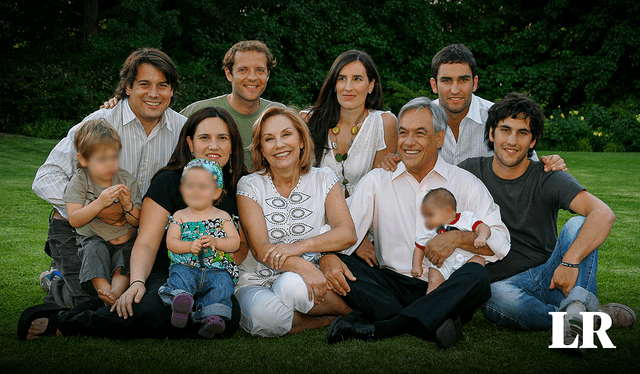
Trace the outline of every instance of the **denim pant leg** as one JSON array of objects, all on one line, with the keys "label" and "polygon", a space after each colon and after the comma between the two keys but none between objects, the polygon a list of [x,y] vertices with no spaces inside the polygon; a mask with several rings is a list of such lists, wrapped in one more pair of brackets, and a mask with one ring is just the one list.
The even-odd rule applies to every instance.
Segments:
[{"label": "denim pant leg", "polygon": [[199,270],[202,275],[199,286],[198,292],[195,299],[195,311],[192,315],[193,322],[201,322],[205,317],[215,315],[222,317],[226,320],[231,318],[232,305],[231,298],[234,292],[234,284],[228,272],[223,269],[204,268]]},{"label": "denim pant leg", "polygon": [[484,315],[498,325],[510,328],[528,330],[550,330],[552,326],[552,319],[549,313],[564,309],[572,301],[580,301],[584,303],[588,311],[594,311],[598,309],[596,276],[597,266],[597,249],[580,262],[579,275],[576,285],[566,298],[559,289],[549,289],[554,272],[559,265],[564,255],[577,236],[584,221],[584,217],[573,217],[565,225],[562,230],[553,253],[549,259],[543,264],[501,281],[493,283],[491,287],[492,297],[482,307]]},{"label": "denim pant leg", "polygon": [[200,269],[198,268],[181,264],[174,264],[170,266],[169,277],[164,285],[159,288],[158,293],[165,305],[171,306],[174,297],[185,292],[193,295],[197,292],[200,279]]},{"label": "denim pant leg", "polygon": [[49,222],[48,238],[46,247],[48,248],[57,268],[63,277],[63,279],[53,281],[49,293],[44,302],[53,302],[59,305],[64,306],[74,307],[90,299],[83,291],[80,285],[79,276],[81,266],[81,262],[78,253],[78,247],[76,243],[76,231],[70,226],[69,221],[52,218]]}]

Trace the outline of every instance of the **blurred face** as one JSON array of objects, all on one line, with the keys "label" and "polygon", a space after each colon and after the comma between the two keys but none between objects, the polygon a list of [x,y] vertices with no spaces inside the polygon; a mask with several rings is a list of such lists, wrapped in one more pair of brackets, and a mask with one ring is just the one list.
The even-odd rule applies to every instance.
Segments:
[{"label": "blurred face", "polygon": [[217,162],[222,167],[228,163],[232,150],[232,144],[227,124],[220,117],[209,117],[200,122],[196,128],[193,138],[187,137],[189,147],[195,158],[207,158]]},{"label": "blurred face", "polygon": [[149,64],[141,64],[138,68],[137,75],[132,86],[126,85],[126,92],[129,97],[129,104],[136,117],[141,121],[144,126],[155,126],[164,112],[168,107],[171,101],[173,94],[173,89],[160,70]]},{"label": "blurred face", "polygon": [[118,171],[120,167],[119,157],[120,151],[118,148],[110,146],[99,147],[87,160],[78,153],[78,160],[81,166],[86,169],[91,177],[98,182],[101,182],[110,185],[113,177]]},{"label": "blurred face", "polygon": [[374,89],[375,80],[369,80],[367,76],[365,67],[363,63],[359,61],[353,61],[342,68],[339,73],[335,88],[338,102],[342,108],[349,109],[354,109],[365,106],[367,95]]},{"label": "blurred face", "polygon": [[500,168],[524,168],[528,167],[528,151],[535,146],[535,141],[530,130],[529,119],[515,119],[509,117],[499,122],[496,128],[490,131],[489,138],[494,144],[494,149],[495,155],[493,165],[497,163]]},{"label": "blurred face", "polygon": [[402,162],[403,162],[410,173],[420,180],[433,168],[437,160],[438,150],[442,145],[444,138],[444,130],[435,135],[432,123],[432,116],[430,110],[426,109],[417,109],[404,112],[399,122],[398,145],[398,153]]},{"label": "blurred face", "polygon": [[228,80],[232,85],[232,93],[242,99],[249,102],[258,100],[265,89],[269,78],[269,73],[267,69],[267,59],[264,53],[256,51],[242,51],[236,53],[234,59],[234,64],[231,72],[225,68],[225,73]]},{"label": "blurred face", "polygon": [[186,205],[195,210],[203,210],[212,206],[214,201],[220,196],[221,192],[212,174],[204,168],[195,167],[188,170],[181,182],[180,190],[184,201]]},{"label": "blurred face", "polygon": [[300,153],[303,143],[300,135],[289,118],[283,115],[276,115],[266,120],[262,126],[261,141],[262,153],[271,167],[271,170],[275,173],[279,170],[286,171],[290,171],[299,167]]},{"label": "blurred face", "polygon": [[451,223],[451,219],[449,219],[451,212],[451,207],[445,207],[437,206],[432,201],[427,203],[423,203],[421,208],[421,212],[425,220],[425,227],[430,230],[433,230],[442,225]]},{"label": "blurred face", "polygon": [[472,71],[468,64],[464,63],[454,63],[450,64],[441,64],[439,68],[437,79],[431,78],[430,82],[434,93],[438,94],[439,103],[448,114],[466,114],[471,103],[472,93],[476,91],[477,87],[478,77],[472,77]]}]

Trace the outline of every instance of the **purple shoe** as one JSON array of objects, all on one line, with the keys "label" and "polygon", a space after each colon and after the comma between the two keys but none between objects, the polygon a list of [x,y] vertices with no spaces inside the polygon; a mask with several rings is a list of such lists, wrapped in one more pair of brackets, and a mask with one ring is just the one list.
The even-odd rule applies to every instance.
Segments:
[{"label": "purple shoe", "polygon": [[189,318],[190,313],[193,305],[194,300],[192,295],[188,293],[181,293],[173,298],[172,305],[172,311],[171,324],[176,327],[181,328],[185,327]]},{"label": "purple shoe", "polygon": [[224,321],[220,317],[216,316],[207,316],[202,322],[202,324],[198,334],[205,338],[209,339],[213,338],[216,334],[220,334],[224,331],[226,326]]}]

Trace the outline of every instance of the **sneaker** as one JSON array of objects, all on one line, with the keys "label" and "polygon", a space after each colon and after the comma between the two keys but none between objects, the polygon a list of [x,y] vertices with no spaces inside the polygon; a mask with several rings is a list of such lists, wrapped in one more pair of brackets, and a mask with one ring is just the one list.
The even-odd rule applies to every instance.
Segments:
[{"label": "sneaker", "polygon": [[585,356],[587,352],[586,348],[582,348],[583,342],[583,322],[581,318],[577,316],[572,316],[569,320],[565,322],[564,327],[564,345],[572,345],[578,338],[578,346],[575,348],[561,348],[562,351],[571,355],[583,357]]},{"label": "sneaker", "polygon": [[611,317],[612,323],[612,327],[630,327],[634,325],[637,321],[637,317],[635,312],[629,307],[625,305],[617,303],[611,303],[601,306],[599,311],[605,313]]},{"label": "sneaker", "polygon": [[44,291],[48,293],[50,289],[51,283],[56,279],[62,279],[61,273],[56,269],[52,263],[50,269],[46,270],[41,273],[39,278],[41,287]]}]

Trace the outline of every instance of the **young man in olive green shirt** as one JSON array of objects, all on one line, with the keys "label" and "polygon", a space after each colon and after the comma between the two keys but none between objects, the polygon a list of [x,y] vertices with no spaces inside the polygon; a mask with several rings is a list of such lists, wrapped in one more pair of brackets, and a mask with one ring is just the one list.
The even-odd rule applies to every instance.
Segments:
[{"label": "young man in olive green shirt", "polygon": [[[266,100],[260,97],[266,87],[270,74],[271,69],[275,66],[276,62],[266,45],[259,41],[252,40],[238,42],[228,50],[223,60],[223,69],[228,80],[232,85],[232,93],[195,102],[183,109],[180,113],[188,117],[199,109],[216,106],[227,110],[235,120],[241,135],[245,149],[252,142],[251,133],[253,124],[265,109],[271,106],[285,107],[282,104]],[[245,164],[251,167],[251,158],[250,151],[245,150]]]}]

